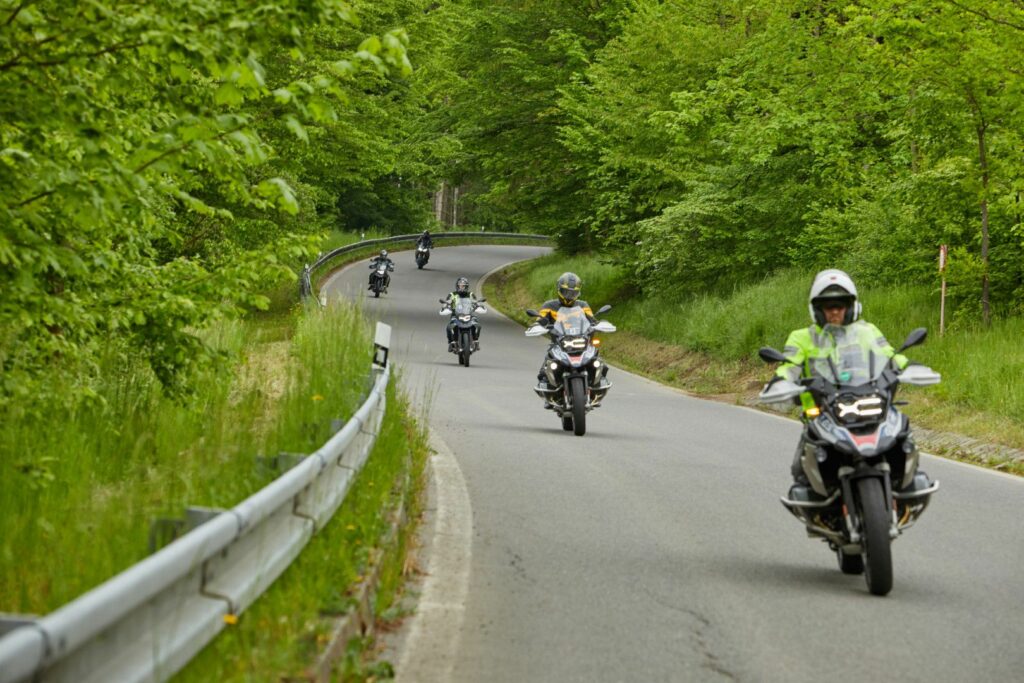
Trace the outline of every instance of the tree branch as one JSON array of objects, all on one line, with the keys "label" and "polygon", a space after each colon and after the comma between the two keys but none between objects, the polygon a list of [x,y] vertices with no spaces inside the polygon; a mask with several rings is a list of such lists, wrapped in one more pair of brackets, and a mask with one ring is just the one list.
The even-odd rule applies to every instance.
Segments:
[{"label": "tree branch", "polygon": [[30,0],[22,0],[22,2],[15,8],[13,10],[5,23],[5,26],[9,26],[16,18],[22,9],[24,9],[28,4]]},{"label": "tree branch", "polygon": [[1024,25],[1015,23],[1008,20],[995,17],[984,11],[975,9],[964,5],[956,0],[945,0],[961,10],[997,24],[1003,25],[1017,30],[1024,31]]}]

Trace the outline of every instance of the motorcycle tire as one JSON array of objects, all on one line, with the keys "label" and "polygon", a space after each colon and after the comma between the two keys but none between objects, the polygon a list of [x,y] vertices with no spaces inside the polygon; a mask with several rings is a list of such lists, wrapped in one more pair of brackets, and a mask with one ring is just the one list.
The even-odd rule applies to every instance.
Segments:
[{"label": "motorcycle tire", "polygon": [[870,592],[875,595],[884,596],[891,591],[893,584],[893,573],[891,553],[891,540],[889,535],[890,515],[884,499],[882,482],[874,477],[857,480],[858,503],[861,521],[864,573],[867,586]]},{"label": "motorcycle tire", "polygon": [[575,377],[570,380],[570,388],[572,404],[572,411],[573,431],[576,436],[584,436],[586,429],[585,417],[586,413],[586,393],[584,385],[584,381],[582,377]]},{"label": "motorcycle tire", "polygon": [[379,298],[381,293],[382,292],[378,289],[374,289],[374,296],[375,298]]},{"label": "motorcycle tire", "polygon": [[464,366],[469,367],[470,363],[470,356],[472,352],[471,334],[467,331],[463,331],[460,336],[461,355],[460,360]]},{"label": "motorcycle tire", "polygon": [[573,420],[572,416],[568,415],[564,415],[561,419],[562,423],[562,427],[564,431],[573,431]]},{"label": "motorcycle tire", "polygon": [[852,575],[859,575],[864,573],[864,566],[863,557],[858,554],[849,555],[844,553],[842,549],[837,549],[836,552],[839,569],[843,574]]}]

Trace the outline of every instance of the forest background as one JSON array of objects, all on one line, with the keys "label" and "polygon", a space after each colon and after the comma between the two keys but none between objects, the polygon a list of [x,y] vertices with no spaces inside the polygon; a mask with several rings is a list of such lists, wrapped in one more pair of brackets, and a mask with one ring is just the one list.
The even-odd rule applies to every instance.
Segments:
[{"label": "forest background", "polygon": [[948,243],[952,324],[968,327],[1019,314],[1024,271],[1020,197],[1024,169],[1023,4],[1017,0],[796,1],[683,0],[451,0],[297,1],[190,0],[145,3],[1,0],[0,9],[0,406],[12,418],[42,415],[47,404],[95,401],[101,366],[144,364],[170,394],[186,397],[195,374],[223,359],[197,332],[212,322],[267,307],[267,293],[319,249],[331,230],[409,232],[432,226],[431,197],[441,183],[459,188],[460,223],[547,232],[567,251],[592,251],[619,267],[631,296],[658,297],[728,292],[787,269],[839,266],[875,287],[897,282],[937,286],[937,247]]}]

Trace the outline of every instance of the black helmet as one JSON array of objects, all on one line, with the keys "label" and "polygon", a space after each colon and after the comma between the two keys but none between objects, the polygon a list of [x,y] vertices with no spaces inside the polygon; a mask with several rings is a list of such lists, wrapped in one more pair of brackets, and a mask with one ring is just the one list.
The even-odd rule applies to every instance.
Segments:
[{"label": "black helmet", "polygon": [[823,310],[824,305],[830,301],[842,303],[846,308],[843,324],[847,325],[857,320],[861,313],[861,306],[858,300],[856,287],[849,275],[839,269],[828,269],[818,273],[813,281],[809,295],[809,312],[814,322],[820,326],[824,326],[826,322]]},{"label": "black helmet", "polygon": [[455,287],[456,293],[463,294],[469,294],[469,280],[465,277],[459,277],[456,282]]},{"label": "black helmet", "polygon": [[576,301],[580,294],[582,282],[578,276],[571,272],[566,272],[561,275],[557,282],[557,290],[558,296],[562,304],[566,306],[572,306]]},{"label": "black helmet", "polygon": [[422,234],[424,236],[429,237],[430,235],[429,230],[425,229]]}]

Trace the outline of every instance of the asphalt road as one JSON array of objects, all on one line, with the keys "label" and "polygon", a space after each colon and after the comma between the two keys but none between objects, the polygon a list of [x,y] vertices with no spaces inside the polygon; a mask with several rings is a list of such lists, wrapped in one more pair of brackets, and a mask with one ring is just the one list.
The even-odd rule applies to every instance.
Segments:
[{"label": "asphalt road", "polygon": [[[473,283],[496,266],[542,253],[540,248],[494,246],[436,249],[426,270],[416,271],[411,252],[399,254],[390,292],[379,300],[366,299],[366,311],[394,325],[393,355],[403,370],[403,384],[418,401],[430,402],[430,427],[454,455],[464,479],[472,516],[472,548],[467,548],[468,582],[455,652],[434,655],[448,660],[444,678],[455,681],[854,681],[1024,681],[1024,480],[926,456],[922,468],[943,485],[918,523],[893,544],[895,589],[884,599],[869,595],[862,578],[842,575],[826,545],[810,538],[777,500],[788,486],[790,460],[799,424],[745,408],[696,399],[613,368],[608,377],[615,383],[602,408],[589,414],[586,437],[568,434],[530,389],[547,341],[523,337],[523,328],[491,312],[483,316],[482,349],[465,369],[447,351],[437,299],[452,290],[455,278],[465,274]],[[328,296],[361,296],[369,270],[358,265],[337,275],[324,289]],[[432,679],[427,673],[398,670],[407,680]]]}]

